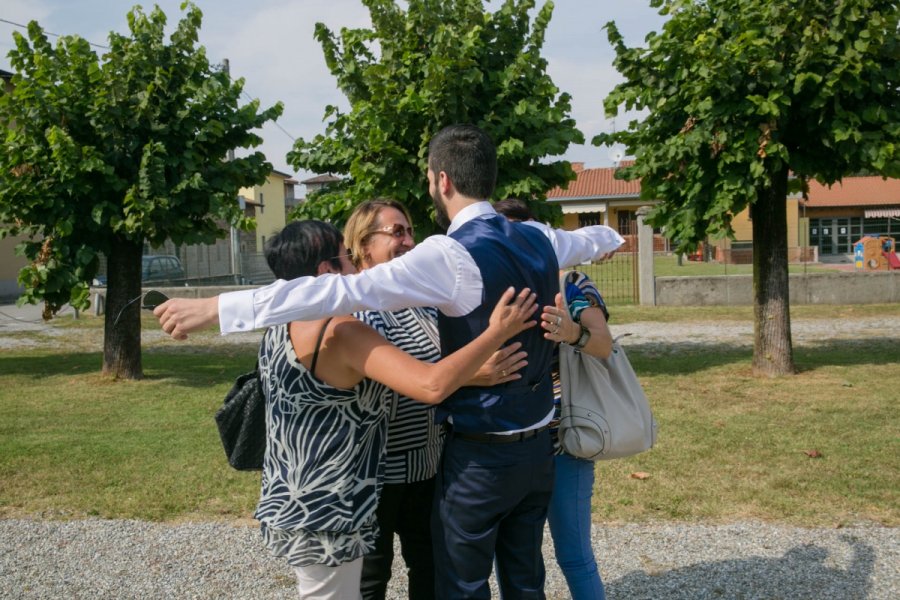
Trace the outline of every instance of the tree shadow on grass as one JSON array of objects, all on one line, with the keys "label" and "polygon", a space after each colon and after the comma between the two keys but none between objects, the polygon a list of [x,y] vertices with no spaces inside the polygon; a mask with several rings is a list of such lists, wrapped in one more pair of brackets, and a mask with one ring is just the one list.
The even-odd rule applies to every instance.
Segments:
[{"label": "tree shadow on grass", "polygon": [[[669,375],[684,375],[720,366],[744,364],[749,370],[752,363],[753,347],[722,343],[691,343],[687,342],[667,343],[655,342],[623,345],[638,376]],[[814,345],[808,344],[794,347],[795,364],[800,372],[828,366],[879,365],[889,363],[898,363],[896,348],[899,342],[895,339],[881,338],[861,338],[857,339],[830,339]]]},{"label": "tree shadow on grass", "polygon": [[682,375],[731,364],[744,363],[750,364],[752,357],[752,349],[739,347],[731,344],[719,344],[678,342],[676,343],[627,343],[623,346],[635,371],[639,376],[666,375]]},{"label": "tree shadow on grass", "polygon": [[619,579],[604,583],[608,600],[694,600],[699,598],[739,600],[766,600],[775,598],[818,599],[823,598],[866,599],[872,588],[872,578],[876,557],[872,547],[851,536],[842,536],[852,549],[852,558],[846,568],[829,565],[829,551],[809,543],[793,548],[778,558],[755,557],[699,563],[691,566],[650,574],[643,571],[634,571]]},{"label": "tree shadow on grass", "polygon": [[[145,382],[168,380],[177,385],[194,388],[207,387],[211,384],[232,382],[239,374],[252,370],[256,359],[255,349],[242,346],[236,346],[211,353],[208,346],[179,346],[179,352],[144,351],[142,361]],[[77,353],[0,355],[0,375],[27,377],[37,379],[58,376],[68,376],[101,377],[102,354],[98,352],[83,352]],[[110,376],[109,381],[115,383]]]}]

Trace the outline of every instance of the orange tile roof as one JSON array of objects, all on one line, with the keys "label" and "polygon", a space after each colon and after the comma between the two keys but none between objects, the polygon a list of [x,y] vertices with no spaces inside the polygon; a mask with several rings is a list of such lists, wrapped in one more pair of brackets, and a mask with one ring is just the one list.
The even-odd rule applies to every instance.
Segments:
[{"label": "orange tile roof", "polygon": [[809,181],[809,199],[804,205],[810,208],[827,207],[900,205],[900,179],[884,179],[879,176],[867,176],[865,177],[845,177],[842,182],[836,183],[830,188],[816,181]]},{"label": "orange tile roof", "polygon": [[573,164],[577,173],[577,179],[569,182],[567,190],[559,187],[551,189],[547,194],[547,198],[551,200],[555,199],[564,200],[580,198],[636,197],[640,195],[640,184],[639,180],[631,181],[618,180],[614,178],[614,174],[617,169],[613,167],[577,170],[580,165]]},{"label": "orange tile roof", "polygon": [[[809,207],[880,206],[900,205],[900,179],[885,179],[879,176],[868,176],[864,177],[845,177],[842,182],[829,187],[814,180],[810,181],[809,200],[804,204]],[[577,180],[569,182],[567,189],[554,188],[547,192],[547,200],[565,200],[593,198],[638,197],[640,193],[640,180],[627,181],[614,179],[615,167],[583,169],[580,163],[572,163],[577,175]]]}]

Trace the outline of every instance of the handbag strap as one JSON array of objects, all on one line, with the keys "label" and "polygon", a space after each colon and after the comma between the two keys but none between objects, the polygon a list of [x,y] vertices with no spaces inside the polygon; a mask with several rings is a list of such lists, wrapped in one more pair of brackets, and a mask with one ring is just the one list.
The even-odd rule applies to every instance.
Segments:
[{"label": "handbag strap", "polygon": [[329,323],[333,319],[330,316],[325,322],[322,327],[318,335],[314,352],[310,368],[310,373],[315,377],[315,371],[319,353],[320,346],[324,336],[325,331]]}]

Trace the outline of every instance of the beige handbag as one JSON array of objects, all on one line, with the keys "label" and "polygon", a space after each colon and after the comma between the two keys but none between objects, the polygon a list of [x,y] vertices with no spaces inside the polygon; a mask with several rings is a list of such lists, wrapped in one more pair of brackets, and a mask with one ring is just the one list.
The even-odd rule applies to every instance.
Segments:
[{"label": "beige handbag", "polygon": [[614,340],[611,355],[605,360],[581,352],[569,344],[560,344],[559,349],[561,388],[561,414],[558,434],[562,449],[572,456],[595,461],[626,457],[645,451],[655,444],[657,425],[650,408],[648,400],[622,347],[618,342],[620,336]]}]

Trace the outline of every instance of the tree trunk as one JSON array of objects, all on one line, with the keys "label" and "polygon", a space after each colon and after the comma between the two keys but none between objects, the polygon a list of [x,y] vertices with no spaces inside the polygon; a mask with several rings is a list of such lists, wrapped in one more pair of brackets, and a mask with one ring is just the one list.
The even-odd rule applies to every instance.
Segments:
[{"label": "tree trunk", "polygon": [[141,307],[141,265],[142,243],[120,239],[111,250],[108,257],[103,363],[102,372],[126,379],[142,379],[140,305]]},{"label": "tree trunk", "polygon": [[787,263],[787,217],[786,213],[787,169],[771,174],[771,188],[758,190],[757,199],[751,210],[753,237],[754,342],[753,371],[757,374],[772,376],[792,374],[796,371],[793,360],[789,310],[789,283]]}]

